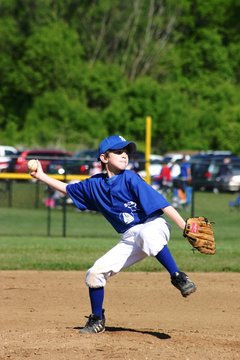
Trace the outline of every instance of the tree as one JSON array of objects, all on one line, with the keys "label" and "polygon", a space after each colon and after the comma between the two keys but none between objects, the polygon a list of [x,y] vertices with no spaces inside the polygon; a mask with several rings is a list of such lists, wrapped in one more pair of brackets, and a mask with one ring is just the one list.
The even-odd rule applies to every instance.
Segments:
[{"label": "tree", "polygon": [[89,4],[89,1],[82,1],[78,5],[75,3],[72,9],[68,13],[71,24],[77,30],[85,48],[85,59],[93,66],[97,60],[118,64],[129,79],[134,79],[139,76],[147,74],[159,62],[159,58],[167,51],[169,39],[172,33],[178,17],[182,0],[178,2],[171,0],[166,2],[161,0],[136,0],[129,2],[123,2],[120,0],[103,0],[100,2],[96,2]]},{"label": "tree", "polygon": [[[240,61],[239,2],[235,0],[213,0],[209,2],[184,0],[135,0],[128,2],[117,0],[87,1],[63,0],[1,0],[0,5],[0,109],[1,141],[6,139],[13,144],[17,141],[24,141],[24,145],[36,140],[37,144],[57,143],[69,146],[78,146],[78,141],[95,145],[103,136],[118,132],[130,137],[141,143],[145,141],[145,117],[150,114],[153,118],[153,146],[156,151],[187,149],[220,149],[227,146],[238,152],[239,146],[235,138],[239,128],[239,97]],[[225,136],[227,130],[230,136]]]},{"label": "tree", "polygon": [[31,145],[37,144],[46,146],[50,144],[59,147],[73,147],[77,146],[80,147],[87,144],[93,146],[95,145],[98,138],[96,140],[96,132],[100,137],[105,135],[105,131],[101,131],[101,124],[98,115],[94,110],[90,110],[77,98],[73,98],[68,95],[66,91],[62,90],[56,90],[58,91],[47,92],[36,98],[34,102],[33,106],[27,114],[25,126],[23,130],[23,134],[25,142]]}]

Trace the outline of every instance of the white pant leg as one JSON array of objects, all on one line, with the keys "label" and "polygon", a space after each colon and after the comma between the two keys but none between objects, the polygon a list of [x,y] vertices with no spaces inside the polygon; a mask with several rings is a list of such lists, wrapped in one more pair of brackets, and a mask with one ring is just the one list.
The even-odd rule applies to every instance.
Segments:
[{"label": "white pant leg", "polygon": [[170,238],[170,226],[163,217],[157,217],[156,219],[150,220],[143,224],[135,226],[135,228],[140,227],[136,234],[135,239],[137,245],[149,256],[156,256],[163,248],[168,242]]},{"label": "white pant leg", "polygon": [[134,227],[122,235],[120,242],[95,262],[93,266],[87,271],[86,278],[86,282],[87,286],[94,288],[101,287],[105,286],[106,281],[109,277],[114,275],[121,271],[124,268],[128,267],[141,260],[147,256],[135,242],[135,231],[131,231],[136,227]]},{"label": "white pant leg", "polygon": [[107,279],[121,271],[124,268],[126,268],[143,259],[147,256],[156,256],[168,242],[170,235],[170,226],[164,218],[158,218],[150,220],[143,224],[137,225],[127,231],[123,234],[119,243],[95,262],[93,266],[87,271],[86,278],[86,283],[89,287],[96,288],[105,286]]}]

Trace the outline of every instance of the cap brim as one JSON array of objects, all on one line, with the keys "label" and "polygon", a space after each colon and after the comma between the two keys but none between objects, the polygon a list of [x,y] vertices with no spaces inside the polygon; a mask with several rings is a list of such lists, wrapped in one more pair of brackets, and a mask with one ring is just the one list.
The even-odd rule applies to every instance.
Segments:
[{"label": "cap brim", "polygon": [[[118,143],[113,146],[107,150],[106,151],[114,150],[118,150],[122,149],[126,147],[128,147],[129,151],[129,155],[133,155],[136,151],[136,144],[133,142],[126,141],[122,141]],[[101,155],[99,152],[98,161],[100,161],[100,155]]]},{"label": "cap brim", "polygon": [[126,141],[125,142],[121,141],[121,143],[116,144],[112,147],[111,148],[110,150],[118,150],[122,149],[126,147],[128,147],[130,155],[131,154],[132,154],[136,152],[136,144],[134,142],[130,142]]}]

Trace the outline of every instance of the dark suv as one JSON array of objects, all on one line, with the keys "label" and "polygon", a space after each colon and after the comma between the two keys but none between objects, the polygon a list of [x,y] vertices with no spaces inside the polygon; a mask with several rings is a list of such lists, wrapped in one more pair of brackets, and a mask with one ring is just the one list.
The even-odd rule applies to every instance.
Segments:
[{"label": "dark suv", "polygon": [[231,153],[226,151],[227,152],[212,152],[201,154],[197,154],[192,156],[190,161],[191,165],[192,177],[192,184],[196,190],[213,190],[218,188],[219,182],[215,180],[219,177],[220,173],[226,159],[230,159],[230,163],[238,163],[240,160],[237,156]]}]

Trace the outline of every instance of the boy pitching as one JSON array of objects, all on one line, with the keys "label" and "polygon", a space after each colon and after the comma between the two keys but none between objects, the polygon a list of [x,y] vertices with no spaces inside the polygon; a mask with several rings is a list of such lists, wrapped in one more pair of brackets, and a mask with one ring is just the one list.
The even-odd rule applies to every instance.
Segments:
[{"label": "boy pitching", "polygon": [[88,287],[91,307],[91,313],[85,326],[79,332],[84,333],[102,333],[105,329],[105,316],[103,307],[104,297],[104,288],[109,277],[132,265],[148,256],[155,257],[166,269],[170,275],[171,282],[181,293],[184,298],[196,291],[196,286],[185,273],[180,271],[167,245],[170,238],[170,226],[162,215],[167,216],[183,230],[185,226],[185,221],[166,199],[149,185],[137,174],[130,170],[126,170],[129,162],[129,156],[136,151],[135,143],[125,140],[122,136],[114,135],[106,138],[99,144],[98,157],[102,164],[103,172],[75,184],[68,184],[50,177],[44,173],[40,162],[38,161],[37,170],[30,172],[31,176],[43,182],[49,186],[69,196],[78,209],[100,211],[120,235],[120,242],[93,264],[86,274],[86,283]]}]

